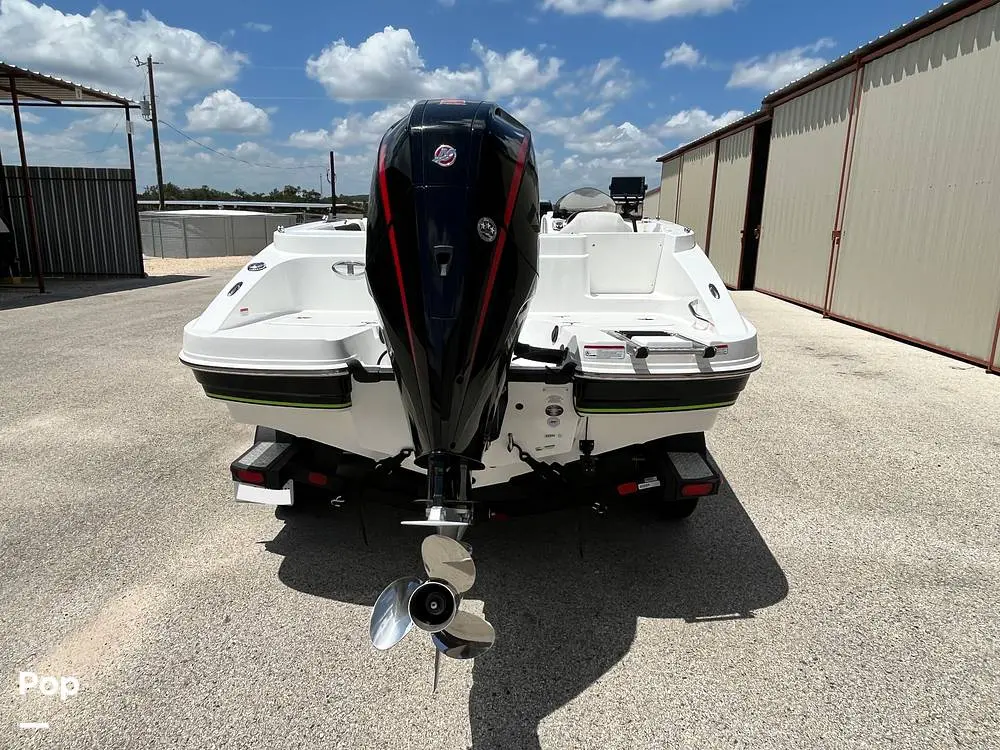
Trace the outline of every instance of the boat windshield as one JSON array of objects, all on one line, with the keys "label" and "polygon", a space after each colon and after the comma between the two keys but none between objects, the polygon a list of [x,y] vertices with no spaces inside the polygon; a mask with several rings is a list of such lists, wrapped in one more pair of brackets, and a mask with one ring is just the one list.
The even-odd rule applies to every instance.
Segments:
[{"label": "boat windshield", "polygon": [[556,217],[566,218],[582,211],[617,212],[617,207],[610,195],[596,188],[584,187],[572,191],[562,196],[553,206],[553,212]]}]

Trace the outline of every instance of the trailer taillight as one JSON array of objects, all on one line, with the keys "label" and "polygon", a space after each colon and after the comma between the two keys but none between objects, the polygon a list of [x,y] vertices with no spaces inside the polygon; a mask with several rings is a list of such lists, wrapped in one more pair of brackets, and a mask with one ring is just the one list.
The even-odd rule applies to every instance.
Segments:
[{"label": "trailer taillight", "polygon": [[700,482],[696,483],[682,484],[680,494],[684,497],[701,497],[709,495],[713,493],[715,489],[715,483],[711,482]]},{"label": "trailer taillight", "polygon": [[263,485],[265,482],[265,474],[262,472],[249,469],[238,468],[234,468],[233,471],[234,478],[241,482],[256,485]]}]

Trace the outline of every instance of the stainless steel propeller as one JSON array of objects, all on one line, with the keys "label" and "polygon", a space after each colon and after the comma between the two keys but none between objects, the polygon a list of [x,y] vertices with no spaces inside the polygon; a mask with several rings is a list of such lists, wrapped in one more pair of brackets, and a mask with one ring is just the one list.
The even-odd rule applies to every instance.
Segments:
[{"label": "stainless steel propeller", "polygon": [[468,549],[455,539],[438,534],[425,537],[420,551],[427,578],[406,577],[396,580],[382,591],[373,609],[370,624],[370,635],[373,646],[382,651],[397,645],[414,626],[429,633],[436,650],[434,683],[436,689],[439,654],[458,659],[471,659],[486,653],[495,643],[495,630],[483,617],[459,610],[462,595],[472,588],[476,578],[476,568]]}]

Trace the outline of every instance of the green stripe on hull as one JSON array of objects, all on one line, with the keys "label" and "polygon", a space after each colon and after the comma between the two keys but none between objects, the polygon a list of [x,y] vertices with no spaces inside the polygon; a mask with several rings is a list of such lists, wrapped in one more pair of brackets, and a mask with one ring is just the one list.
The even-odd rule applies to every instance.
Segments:
[{"label": "green stripe on hull", "polygon": [[646,413],[692,411],[726,407],[734,405],[735,401],[718,403],[684,406],[662,407],[626,408],[596,408],[576,409],[581,414],[596,414],[600,413],[613,414]]},{"label": "green stripe on hull", "polygon": [[308,403],[254,399],[232,396],[226,396],[218,394],[214,394],[206,391],[207,396],[214,399],[259,405],[302,408],[327,409],[342,409],[351,407],[352,403],[338,404],[330,404]]}]

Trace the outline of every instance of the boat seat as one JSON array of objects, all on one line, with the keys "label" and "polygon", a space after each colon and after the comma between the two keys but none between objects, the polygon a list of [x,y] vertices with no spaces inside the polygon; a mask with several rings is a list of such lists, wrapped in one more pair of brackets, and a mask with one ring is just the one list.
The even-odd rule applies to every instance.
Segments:
[{"label": "boat seat", "polygon": [[576,214],[565,226],[562,230],[563,233],[595,233],[618,232],[630,232],[634,229],[631,224],[625,221],[619,214],[606,211],[583,211]]}]

